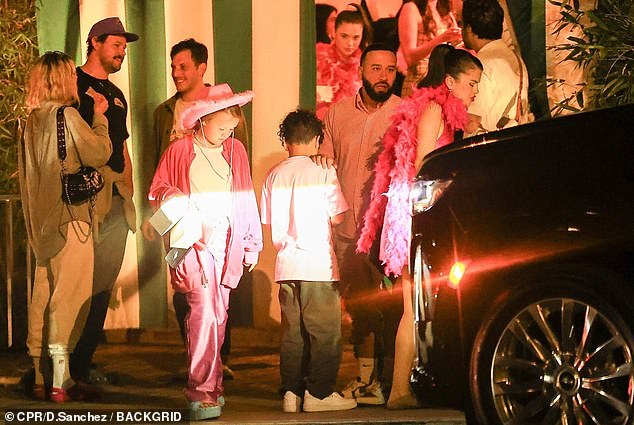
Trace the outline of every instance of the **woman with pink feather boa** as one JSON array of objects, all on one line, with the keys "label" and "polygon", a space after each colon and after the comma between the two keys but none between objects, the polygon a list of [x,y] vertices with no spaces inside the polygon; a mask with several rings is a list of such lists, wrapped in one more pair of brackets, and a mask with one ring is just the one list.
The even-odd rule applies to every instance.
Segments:
[{"label": "woman with pink feather boa", "polygon": [[453,142],[455,131],[463,129],[467,122],[467,108],[475,98],[483,67],[477,58],[465,50],[443,44],[435,47],[430,56],[428,74],[418,85],[418,89],[402,102],[392,117],[393,123],[383,137],[383,149],[375,166],[375,179],[372,190],[370,206],[364,217],[364,225],[357,246],[357,251],[368,253],[379,230],[382,226],[379,257],[386,275],[398,276],[397,282],[402,288],[404,307],[396,338],[396,348],[392,389],[387,405],[388,409],[401,409],[417,407],[419,403],[409,387],[409,379],[414,352],[413,329],[412,287],[409,260],[411,233],[411,216],[409,210],[409,191],[411,182],[421,168],[424,157],[433,150]]}]

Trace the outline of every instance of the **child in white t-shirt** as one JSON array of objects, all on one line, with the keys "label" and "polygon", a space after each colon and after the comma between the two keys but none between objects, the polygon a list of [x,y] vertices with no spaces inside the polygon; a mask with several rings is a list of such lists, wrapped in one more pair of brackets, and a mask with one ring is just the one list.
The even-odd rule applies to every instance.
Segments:
[{"label": "child in white t-shirt", "polygon": [[344,198],[334,168],[325,169],[313,163],[310,156],[317,154],[323,134],[323,126],[313,112],[298,110],[288,114],[280,126],[278,134],[290,156],[270,170],[263,185],[261,202],[262,224],[270,224],[273,243],[278,252],[275,267],[275,281],[280,284],[279,297],[282,319],[282,338],[280,354],[280,367],[282,390],[284,394],[283,408],[285,412],[298,412],[303,399],[303,411],[345,410],[356,407],[356,400],[342,398],[334,389],[341,358],[341,309],[338,285],[339,274],[331,236],[331,225],[339,224],[348,208]]}]

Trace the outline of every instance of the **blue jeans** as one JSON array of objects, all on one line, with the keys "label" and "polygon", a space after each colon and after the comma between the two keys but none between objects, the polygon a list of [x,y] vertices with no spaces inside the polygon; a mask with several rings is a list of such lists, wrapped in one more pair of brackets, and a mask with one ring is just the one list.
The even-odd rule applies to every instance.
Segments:
[{"label": "blue jeans", "polygon": [[282,392],[291,391],[299,396],[303,396],[304,390],[308,390],[313,396],[322,399],[333,392],[341,360],[342,351],[341,332],[341,306],[338,282],[294,281],[281,281],[279,293],[282,321],[282,335],[280,359],[280,368]]}]

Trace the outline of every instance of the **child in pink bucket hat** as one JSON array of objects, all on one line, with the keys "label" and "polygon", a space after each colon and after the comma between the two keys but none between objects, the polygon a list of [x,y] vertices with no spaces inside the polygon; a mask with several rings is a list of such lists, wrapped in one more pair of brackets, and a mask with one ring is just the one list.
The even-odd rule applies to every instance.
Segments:
[{"label": "child in pink bucket hat", "polygon": [[201,420],[220,416],[223,403],[223,371],[220,350],[224,339],[230,290],[237,286],[245,266],[249,272],[255,267],[262,244],[261,226],[245,146],[233,136],[239,120],[241,106],[252,100],[254,94],[249,91],[235,94],[227,83],[211,87],[207,98],[193,103],[181,116],[183,128],[193,131],[170,144],[162,156],[151,184],[148,197],[156,209],[166,206],[167,201],[181,203],[181,213],[171,228],[163,229],[173,290],[184,293],[191,310],[186,318],[188,363],[188,382],[184,392],[188,400],[191,420]]}]

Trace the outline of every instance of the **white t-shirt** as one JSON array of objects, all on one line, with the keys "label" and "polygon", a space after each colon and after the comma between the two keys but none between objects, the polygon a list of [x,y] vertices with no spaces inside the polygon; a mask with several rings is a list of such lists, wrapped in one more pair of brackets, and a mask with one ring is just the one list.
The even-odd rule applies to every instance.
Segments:
[{"label": "white t-shirt", "polygon": [[[527,106],[528,92],[528,73],[524,64],[506,44],[500,39],[489,42],[478,51],[477,56],[483,65],[483,70],[480,83],[478,85],[478,93],[469,108],[469,113],[481,117],[481,127],[487,131],[497,130],[497,123],[504,115],[511,120],[511,125],[516,124],[515,120],[517,107],[517,99],[516,95],[520,88],[520,70],[519,66],[521,63],[523,79],[521,98],[523,104]],[[528,112],[525,107],[524,112]]]},{"label": "white t-shirt", "polygon": [[330,218],[349,210],[343,195],[334,169],[325,169],[314,164],[311,159],[305,156],[290,157],[271,169],[267,176],[262,190],[261,207],[262,224],[271,224],[272,239],[275,247],[278,251],[275,268],[275,280],[336,281],[340,278],[332,242]]},{"label": "white t-shirt", "polygon": [[[200,211],[202,216],[204,228],[213,227],[219,222],[225,223],[232,215],[232,203],[230,175],[230,166],[222,155],[223,146],[215,147],[202,147],[194,142],[194,149],[195,157],[190,167],[190,180],[191,200]],[[205,241],[211,243],[209,235],[204,235]]]}]

